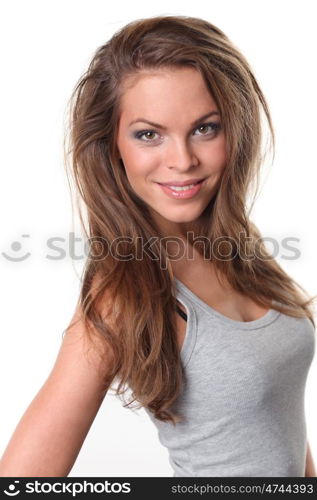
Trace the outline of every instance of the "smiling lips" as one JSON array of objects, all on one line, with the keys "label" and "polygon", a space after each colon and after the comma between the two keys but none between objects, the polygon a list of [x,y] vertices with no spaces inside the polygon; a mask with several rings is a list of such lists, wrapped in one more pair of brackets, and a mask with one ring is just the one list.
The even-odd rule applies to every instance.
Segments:
[{"label": "smiling lips", "polygon": [[184,181],[171,181],[162,183],[158,183],[161,185],[170,186],[170,187],[181,186],[187,186],[192,184],[196,184],[204,180],[203,178],[194,178]]},{"label": "smiling lips", "polygon": [[200,190],[204,179],[190,179],[192,180],[181,182],[176,182],[172,184],[163,183],[158,183],[162,189],[169,197],[179,199],[186,199],[191,198],[197,194]]}]

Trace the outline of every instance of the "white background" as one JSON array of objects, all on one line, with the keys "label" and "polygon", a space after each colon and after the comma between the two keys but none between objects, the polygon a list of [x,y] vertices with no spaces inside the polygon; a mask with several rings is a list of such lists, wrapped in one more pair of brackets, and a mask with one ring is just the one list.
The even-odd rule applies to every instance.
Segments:
[{"label": "white background", "polygon": [[[282,251],[276,258],[286,271],[311,294],[317,294],[316,170],[316,39],[314,1],[258,1],[236,0],[185,2],[181,0],[152,2],[75,1],[28,1],[1,2],[0,28],[1,44],[1,182],[0,186],[1,220],[0,251],[14,258],[31,252],[25,261],[13,262],[0,252],[1,335],[0,356],[1,403],[0,450],[1,455],[24,411],[44,382],[55,360],[62,338],[62,333],[70,321],[80,288],[80,272],[83,265],[83,246],[79,241],[76,251],[82,258],[75,261],[68,253],[69,232],[81,237],[78,220],[73,227],[70,195],[63,164],[62,147],[65,106],[76,81],[85,70],[96,48],[110,38],[115,31],[134,19],[159,15],[187,15],[205,18],[223,30],[247,57],[269,103],[277,137],[277,148],[275,161],[267,176],[252,217],[264,235],[280,239],[291,236],[299,239],[300,259],[286,260]],[[69,476],[172,476],[166,450],[159,443],[155,427],[143,410],[136,413],[124,408],[116,397],[107,395]],[[308,436],[316,462],[317,456],[316,358],[314,359],[307,381],[305,400]],[[67,251],[64,259],[50,260],[46,255],[56,256],[56,252],[47,248],[46,241],[52,237],[64,238],[59,244]],[[10,246],[19,241],[21,248]]]}]

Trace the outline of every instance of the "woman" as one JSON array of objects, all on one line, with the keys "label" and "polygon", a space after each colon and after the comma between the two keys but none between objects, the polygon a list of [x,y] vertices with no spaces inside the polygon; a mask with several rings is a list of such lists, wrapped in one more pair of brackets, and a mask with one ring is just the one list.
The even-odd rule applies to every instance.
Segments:
[{"label": "woman", "polygon": [[274,134],[267,103],[246,60],[220,29],[205,20],[181,16],[161,16],[131,22],[97,50],[86,73],[81,77],[72,95],[70,114],[70,166],[75,185],[87,211],[90,249],[77,308],[65,335],[53,370],[19,423],[2,458],[0,473],[6,476],[67,476],[107,392],[117,381],[116,394],[121,395],[130,388],[133,402],[143,406],[158,429],[160,441],[168,448],[174,476],[316,476],[306,433],[303,397],[307,375],[314,354],[315,328],[311,307],[312,301],[267,252],[258,229],[250,220],[246,201],[251,189],[257,185],[262,158],[261,112],[266,117],[274,146]]}]

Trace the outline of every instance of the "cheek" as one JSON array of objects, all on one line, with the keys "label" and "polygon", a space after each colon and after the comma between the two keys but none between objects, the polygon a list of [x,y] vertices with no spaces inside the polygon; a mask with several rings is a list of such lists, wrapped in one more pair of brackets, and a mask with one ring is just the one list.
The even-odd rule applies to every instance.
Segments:
[{"label": "cheek", "polygon": [[226,162],[226,146],[225,141],[222,137],[220,140],[212,144],[212,146],[206,153],[204,158],[207,165],[208,163],[212,169],[219,170],[221,171],[225,166]]},{"label": "cheek", "polygon": [[147,176],[151,176],[156,167],[157,163],[153,154],[149,154],[149,152],[137,150],[132,149],[131,147],[130,151],[126,151],[122,158],[125,168],[127,175],[131,183],[139,181],[146,180]]},{"label": "cheek", "polygon": [[147,170],[143,166],[136,158],[134,162],[130,156],[128,163],[123,160],[125,168],[126,175],[129,183],[133,190],[141,195],[142,192],[145,185],[148,174]]}]

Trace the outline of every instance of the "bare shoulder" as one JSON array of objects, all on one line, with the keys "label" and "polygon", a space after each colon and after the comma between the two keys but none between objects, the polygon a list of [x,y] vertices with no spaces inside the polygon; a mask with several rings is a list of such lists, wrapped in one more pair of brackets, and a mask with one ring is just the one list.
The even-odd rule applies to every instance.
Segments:
[{"label": "bare shoulder", "polygon": [[[62,343],[53,371],[60,369],[64,370],[73,365],[77,371],[83,370],[84,373],[88,369],[88,374],[83,373],[83,375],[91,377],[106,377],[112,365],[113,355],[110,345],[106,342],[99,330],[96,329],[92,323],[88,321],[90,330],[88,335],[86,322],[84,320],[84,314],[81,306],[78,302],[68,327],[65,331]],[[111,313],[111,297],[105,292],[99,302],[97,309],[104,321],[113,328],[114,326]],[[94,288],[97,287],[99,278],[94,278]]]}]

